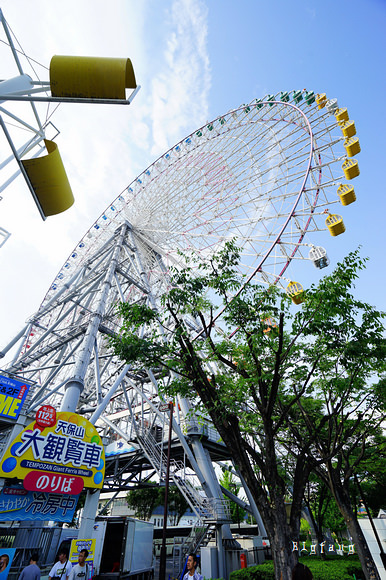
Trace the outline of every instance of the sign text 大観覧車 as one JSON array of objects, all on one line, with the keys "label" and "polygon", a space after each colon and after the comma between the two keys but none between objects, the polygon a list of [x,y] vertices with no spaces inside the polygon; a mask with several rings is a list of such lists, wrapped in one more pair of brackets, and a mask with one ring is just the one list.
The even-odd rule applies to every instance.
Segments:
[{"label": "sign text \u5927\u89b3\u89a7\u8eca", "polygon": [[102,488],[103,484],[105,463],[104,447],[100,436],[93,425],[85,418],[70,412],[58,412],[55,418],[55,422],[52,426],[43,427],[36,422],[29,425],[12,441],[1,460],[0,467],[0,477],[26,479],[26,488],[31,491],[42,491],[51,493],[78,494],[81,486],[88,488]]}]

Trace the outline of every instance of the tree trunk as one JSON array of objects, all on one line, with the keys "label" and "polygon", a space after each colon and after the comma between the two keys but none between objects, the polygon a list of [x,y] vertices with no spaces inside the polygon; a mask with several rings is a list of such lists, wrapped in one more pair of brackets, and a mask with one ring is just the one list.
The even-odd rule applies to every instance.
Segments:
[{"label": "tree trunk", "polygon": [[[298,559],[298,553],[293,551],[293,547],[291,535],[288,524],[286,523],[285,519],[280,518],[279,514],[275,514],[274,528],[272,532],[267,530],[270,537],[272,556],[274,564],[275,574],[275,580],[292,580],[292,570]],[[286,518],[286,512],[283,517]]]},{"label": "tree trunk", "polygon": [[237,418],[228,415],[229,424],[224,429],[223,418],[220,420],[213,412],[212,417],[214,423],[228,448],[232,450],[232,454],[256,504],[264,523],[270,541],[275,571],[275,580],[291,580],[293,568],[298,559],[298,553],[293,551],[292,531],[287,521],[287,515],[285,503],[285,485],[281,477],[278,473],[274,442],[266,443],[264,455],[264,464],[260,466],[263,473],[263,486],[258,480],[249,456],[246,451],[243,439],[239,431]]},{"label": "tree trunk", "polygon": [[342,485],[340,481],[334,481],[337,478],[333,478],[333,483],[334,488],[332,491],[337,502],[338,507],[344,518],[347,527],[351,536],[363,570],[366,580],[380,580],[379,574],[366,541],[359,524],[357,518],[352,509],[349,493]]}]

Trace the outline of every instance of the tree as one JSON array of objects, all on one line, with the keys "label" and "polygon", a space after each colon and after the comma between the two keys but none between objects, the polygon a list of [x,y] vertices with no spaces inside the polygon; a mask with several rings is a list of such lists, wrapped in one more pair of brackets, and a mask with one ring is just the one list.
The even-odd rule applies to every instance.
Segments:
[{"label": "tree", "polygon": [[386,463],[385,459],[386,449],[386,438],[381,432],[376,438],[376,444],[374,447],[374,453],[365,461],[361,464],[359,473],[357,475],[357,481],[360,485],[360,492],[355,484],[356,492],[356,506],[359,507],[360,500],[363,500],[370,511],[371,517],[376,517],[380,509],[386,509]]},{"label": "tree", "polygon": [[[297,398],[296,410],[302,421],[288,421],[288,425],[298,447],[302,447],[305,435],[309,442],[308,457],[313,469],[333,494],[346,525],[355,543],[366,578],[377,578],[377,572],[358,522],[356,510],[350,495],[353,479],[362,466],[376,453],[380,453],[379,442],[381,425],[385,418],[386,403],[384,374],[386,349],[383,324],[384,314],[354,297],[351,292],[353,283],[364,263],[355,252],[338,265],[332,275],[321,280],[318,286],[309,290],[301,313],[295,318],[293,332],[301,332],[304,337],[301,354],[308,367],[317,362],[317,370],[309,384],[308,392]],[[309,398],[322,404],[319,413],[309,402]],[[293,394],[298,395],[298,390],[295,385]]]},{"label": "tree", "polygon": [[[340,512],[332,494],[328,486],[327,486],[312,474],[306,488],[305,504],[308,508],[315,532],[319,547],[325,539],[324,532],[327,529],[336,536],[339,537],[346,532],[346,527],[344,519]],[[325,551],[320,555],[325,559]]]},{"label": "tree", "polygon": [[[384,374],[385,345],[382,336],[381,314],[365,304],[355,302],[348,291],[362,264],[355,252],[317,287],[312,288],[300,311],[295,313],[287,296],[274,287],[268,289],[249,283],[238,293],[244,281],[238,274],[237,265],[239,253],[234,242],[227,242],[222,250],[205,262],[194,257],[187,259],[186,267],[172,271],[170,291],[162,297],[160,313],[143,304],[122,303],[119,307],[123,320],[121,335],[111,340],[116,353],[139,370],[146,366],[167,374],[173,372],[173,380],[167,381],[167,395],[197,396],[195,402],[206,410],[231,453],[234,462],[247,484],[261,514],[272,546],[276,579],[289,580],[297,555],[292,549],[292,540],[299,537],[300,515],[304,493],[311,468],[327,481],[346,517],[349,500],[344,494],[346,477],[350,477],[363,458],[375,428],[382,418],[375,412],[377,399],[381,396],[380,382],[373,390],[374,378]],[[292,504],[288,523],[286,509],[288,474],[284,468],[285,456],[292,456],[291,482]],[[342,472],[341,465],[350,464],[350,453],[360,442],[364,451],[347,471]],[[374,566],[369,552],[365,550],[359,555],[369,578]],[[350,380],[343,380],[338,362],[343,361],[345,370],[355,363],[355,376]],[[202,331],[194,336],[185,322],[187,316],[199,323]],[[361,328],[354,325],[360,311],[366,330],[363,341],[360,335]],[[219,329],[213,313],[220,304],[224,308]],[[337,433],[346,435],[346,445],[331,432],[334,425]],[[343,326],[346,332],[335,336],[337,325]],[[355,527],[357,542],[366,545]],[[355,332],[349,335],[348,324],[353,324]],[[322,339],[324,331],[323,320],[326,320],[326,337]],[[145,323],[147,332],[138,334]],[[337,441],[332,448],[325,444]],[[341,277],[346,281],[342,288]]]},{"label": "tree", "polygon": [[[131,490],[127,493],[126,498],[127,503],[130,508],[134,509],[135,516],[141,519],[149,520],[155,508],[164,505],[165,488],[153,483],[151,487],[145,487]],[[170,485],[168,495],[168,519],[171,525],[177,525],[189,506],[188,502],[175,485]]]},{"label": "tree", "polygon": [[[234,478],[232,473],[228,470],[224,469],[222,476],[219,481],[219,482],[223,488],[228,490],[232,493],[237,497],[241,488],[241,483],[237,482]],[[245,519],[246,511],[233,501],[232,500],[230,506],[230,511],[232,523],[241,524],[239,523]]]},{"label": "tree", "polygon": [[[175,485],[170,485],[168,495],[168,518],[171,524],[172,525],[176,526],[189,507],[189,505],[186,499]],[[161,505],[164,505],[164,500],[165,488],[160,488],[161,494]]]},{"label": "tree", "polygon": [[159,487],[155,484],[154,486],[135,489],[130,490],[126,496],[127,505],[134,510],[135,517],[148,521],[153,513],[155,507],[159,505]]}]

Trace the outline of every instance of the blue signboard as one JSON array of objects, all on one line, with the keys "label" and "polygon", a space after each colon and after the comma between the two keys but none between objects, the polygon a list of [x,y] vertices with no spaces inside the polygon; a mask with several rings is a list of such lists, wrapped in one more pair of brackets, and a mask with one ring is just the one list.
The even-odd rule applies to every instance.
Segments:
[{"label": "blue signboard", "polygon": [[11,567],[12,561],[15,554],[16,548],[0,548],[0,580],[6,580]]},{"label": "blue signboard", "polygon": [[2,375],[0,375],[0,416],[6,417],[12,419],[17,419],[19,415],[28,393],[30,385],[20,380]]},{"label": "blue signboard", "polygon": [[47,521],[51,520],[61,522],[71,522],[78,502],[79,495],[73,495],[49,493],[33,491],[28,491],[21,487],[13,486],[2,488],[0,495],[0,521],[11,521],[38,520]]}]

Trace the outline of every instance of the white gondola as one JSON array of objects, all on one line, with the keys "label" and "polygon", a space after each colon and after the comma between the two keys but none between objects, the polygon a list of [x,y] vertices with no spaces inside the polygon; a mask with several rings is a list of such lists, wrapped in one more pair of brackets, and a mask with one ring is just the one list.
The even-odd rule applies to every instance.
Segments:
[{"label": "white gondola", "polygon": [[316,268],[321,269],[322,269],[328,266],[330,262],[329,258],[328,258],[326,250],[322,247],[318,246],[316,247],[312,247],[309,253],[309,257],[313,262]]}]

